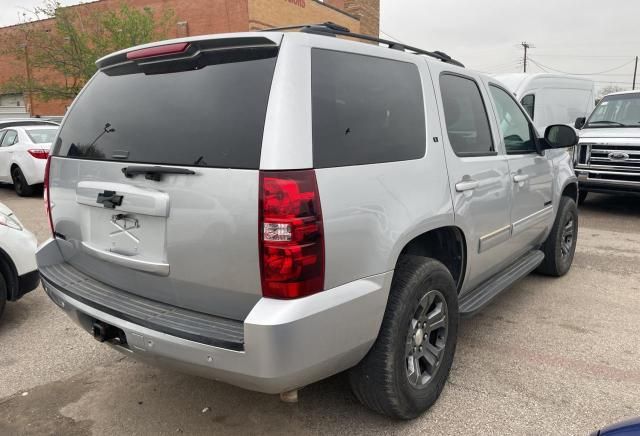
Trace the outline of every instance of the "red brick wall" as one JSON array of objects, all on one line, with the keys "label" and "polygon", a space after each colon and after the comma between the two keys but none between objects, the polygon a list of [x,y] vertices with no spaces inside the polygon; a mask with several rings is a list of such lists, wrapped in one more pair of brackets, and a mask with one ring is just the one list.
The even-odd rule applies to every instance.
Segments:
[{"label": "red brick wall", "polygon": [[324,3],[329,5],[340,9],[343,10],[345,9],[345,0],[325,0]]},{"label": "red brick wall", "polygon": [[[37,98],[29,99],[28,95],[25,95],[25,103],[27,110],[33,115],[59,115],[64,114],[68,101],[52,100],[46,102],[37,100]],[[27,70],[26,63],[24,58],[18,58],[13,55],[0,55],[0,83],[17,76],[27,77]],[[0,44],[14,43],[19,46],[24,46],[23,38],[26,37],[21,26],[9,26],[11,27],[0,28]],[[48,79],[51,75],[56,73],[51,71],[32,68],[30,70],[31,74],[34,79]],[[28,25],[44,28],[51,29],[53,26],[52,20],[42,20]],[[31,108],[31,100],[34,104]]]},{"label": "red brick wall", "polygon": [[[274,26],[332,21],[350,28],[354,32],[360,31],[377,35],[378,17],[373,15],[379,10],[379,0],[325,0],[325,5],[316,0],[125,0],[132,7],[149,7],[158,13],[166,8],[173,10],[175,15],[175,24],[169,27],[169,38],[181,36],[244,31]],[[0,84],[13,76],[26,74],[25,62],[9,56],[0,56]],[[55,101],[43,102],[35,98],[31,113],[35,115],[63,115],[70,101]],[[123,0],[99,0],[94,2],[73,6],[79,13],[90,12],[101,9],[117,9]],[[33,71],[34,77],[57,75],[54,71]],[[0,28],[0,37],[16,30],[18,26]],[[52,27],[50,19],[31,24]],[[359,19],[354,16],[362,16],[362,29]],[[346,8],[349,14],[337,9]]]},{"label": "red brick wall", "polygon": [[[246,0],[127,0],[128,4],[134,7],[149,7],[158,13],[167,8],[174,11],[176,24],[169,27],[168,38],[180,36],[216,33],[244,31],[248,30],[248,6]],[[71,101],[41,101],[34,97],[33,106],[30,110],[32,115],[63,115]],[[11,56],[0,56],[0,83],[14,76],[26,74],[26,68],[24,60],[17,60]],[[122,0],[104,0],[70,7],[81,13],[88,13],[101,9],[117,9]],[[18,26],[0,28],[0,35],[11,33],[19,35]],[[50,76],[56,72],[46,71],[32,71],[34,77]],[[52,27],[51,20],[44,20],[31,25]],[[27,105],[29,100],[25,95]],[[178,26],[178,22],[185,23]]]},{"label": "red brick wall", "polygon": [[361,33],[377,36],[378,38],[379,34],[380,0],[343,0],[344,6],[344,10],[359,17],[360,19],[360,29]]},{"label": "red brick wall", "polygon": [[360,28],[359,21],[354,17],[314,0],[249,0],[249,24],[251,29],[262,29],[270,27],[284,26],[294,24],[299,24],[316,23],[328,21],[332,21],[338,24],[348,27],[354,31],[359,31]]}]

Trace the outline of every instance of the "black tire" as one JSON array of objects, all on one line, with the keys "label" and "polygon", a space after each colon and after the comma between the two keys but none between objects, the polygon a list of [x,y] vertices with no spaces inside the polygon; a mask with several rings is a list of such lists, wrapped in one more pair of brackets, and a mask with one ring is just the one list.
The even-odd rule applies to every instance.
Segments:
[{"label": "black tire", "polygon": [[[417,256],[402,256],[395,271],[381,328],[377,339],[365,358],[349,372],[350,384],[355,395],[362,404],[379,413],[400,419],[412,419],[424,412],[438,399],[450,371],[456,348],[458,320],[458,306],[456,286],[448,269],[441,263],[433,259]],[[432,332],[428,327],[415,334],[416,320],[422,304],[434,308],[433,312],[426,308],[423,312],[434,314],[438,308],[445,308],[443,326]],[[438,360],[434,365],[428,363],[426,357],[418,357],[415,361],[416,338],[421,337],[420,344],[426,344],[424,353]],[[438,348],[438,354],[429,354],[426,350],[433,340]],[[410,375],[411,361],[417,362],[419,370]],[[424,303],[433,295],[438,303]]]},{"label": "black tire", "polygon": [[547,239],[542,247],[545,257],[543,263],[538,267],[537,271],[542,274],[559,277],[564,275],[569,271],[574,257],[578,235],[578,210],[575,202],[571,197],[563,196],[560,201],[558,213],[552,229]]},{"label": "black tire", "polygon": [[2,274],[0,272],[0,317],[1,317],[5,307],[7,299],[7,290],[6,283]]},{"label": "black tire", "polygon": [[34,186],[28,184],[26,179],[20,168],[16,166],[11,171],[14,189],[18,196],[25,197],[34,195],[35,190]]},{"label": "black tire", "polygon": [[588,193],[588,191],[581,190],[579,193],[578,198],[578,205],[582,205],[585,201],[587,197]]}]

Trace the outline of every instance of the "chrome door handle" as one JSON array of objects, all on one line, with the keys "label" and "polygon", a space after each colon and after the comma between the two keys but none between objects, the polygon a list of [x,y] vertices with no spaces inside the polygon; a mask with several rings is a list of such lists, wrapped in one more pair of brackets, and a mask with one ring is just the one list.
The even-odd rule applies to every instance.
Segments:
[{"label": "chrome door handle", "polygon": [[516,183],[520,183],[524,182],[529,179],[529,175],[525,174],[517,174],[513,176],[513,181]]},{"label": "chrome door handle", "polygon": [[479,186],[479,182],[474,180],[467,180],[456,183],[455,187],[457,192],[462,192],[471,190],[475,189]]}]

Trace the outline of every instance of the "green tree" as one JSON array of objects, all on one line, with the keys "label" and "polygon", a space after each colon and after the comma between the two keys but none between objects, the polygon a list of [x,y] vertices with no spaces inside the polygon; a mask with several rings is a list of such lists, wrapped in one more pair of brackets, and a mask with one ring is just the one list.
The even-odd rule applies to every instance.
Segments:
[{"label": "green tree", "polygon": [[26,74],[17,74],[5,83],[0,84],[0,91],[15,93],[31,93],[42,100],[74,98],[96,70],[95,61],[101,57],[115,51],[139,44],[166,38],[171,23],[175,21],[173,11],[169,9],[155,11],[147,7],[140,9],[131,7],[123,1],[116,10],[106,10],[98,5],[94,7],[61,7],[58,0],[45,0],[44,4],[32,11],[32,17],[23,16],[23,22],[4,34],[0,41],[0,54],[12,55],[26,64]]}]

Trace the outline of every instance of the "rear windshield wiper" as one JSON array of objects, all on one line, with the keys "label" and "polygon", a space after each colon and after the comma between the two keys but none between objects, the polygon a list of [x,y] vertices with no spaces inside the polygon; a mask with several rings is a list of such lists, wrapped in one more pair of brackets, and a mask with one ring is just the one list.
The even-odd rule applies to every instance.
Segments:
[{"label": "rear windshield wiper", "polygon": [[611,124],[622,127],[628,127],[628,126],[622,123],[616,121],[606,120],[601,120],[597,121],[589,122],[588,125],[599,124]]},{"label": "rear windshield wiper", "polygon": [[150,180],[159,181],[161,180],[163,174],[172,174],[195,175],[195,171],[186,168],[155,166],[133,166],[122,168],[122,172],[128,179],[138,174],[145,174],[145,178]]}]

